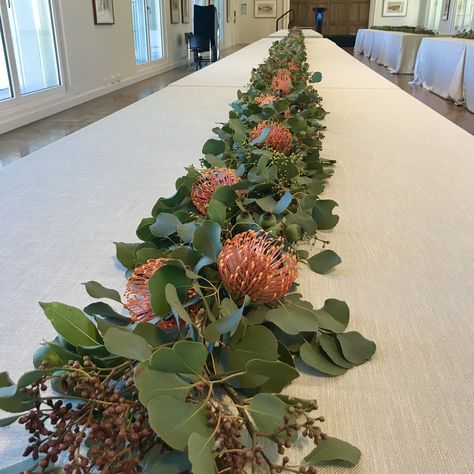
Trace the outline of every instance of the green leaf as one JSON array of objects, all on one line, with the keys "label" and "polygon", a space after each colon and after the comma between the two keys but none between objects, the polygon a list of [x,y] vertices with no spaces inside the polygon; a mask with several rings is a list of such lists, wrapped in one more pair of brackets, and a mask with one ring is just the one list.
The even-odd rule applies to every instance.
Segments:
[{"label": "green leaf", "polygon": [[215,472],[212,452],[214,448],[215,442],[214,434],[208,437],[204,437],[196,433],[192,433],[188,441],[188,455],[192,465],[192,470],[193,474],[208,474]]},{"label": "green leaf", "polygon": [[313,256],[308,259],[308,263],[311,270],[317,273],[322,274],[326,274],[336,266],[341,263],[341,259],[334,251],[330,250],[324,250]]},{"label": "green leaf", "polygon": [[346,326],[331,316],[328,312],[321,310],[315,310],[315,314],[320,328],[334,333],[341,333],[345,330]]},{"label": "green leaf", "polygon": [[334,438],[328,438],[323,441],[309,454],[304,459],[307,464],[312,466],[323,465],[336,465],[348,467],[352,467],[358,464],[361,456],[361,453],[359,449],[347,442]]},{"label": "green leaf", "polygon": [[187,446],[187,441],[191,434],[195,433],[203,437],[208,438],[213,431],[207,424],[208,420],[206,410],[202,404],[194,404],[189,403],[169,397],[156,397],[149,401],[147,408],[149,416],[149,421],[152,428],[164,442],[175,449],[183,451]]},{"label": "green leaf", "polygon": [[[268,377],[271,382],[271,387],[276,389],[274,391],[279,392],[286,386],[290,384],[293,380],[299,377],[299,372],[293,367],[281,361],[271,361],[259,359],[252,359],[246,365],[246,372]],[[265,391],[270,391],[268,386]]]},{"label": "green leaf", "polygon": [[304,118],[300,117],[290,117],[287,121],[287,123],[293,133],[298,133],[307,129],[308,125],[306,120]]},{"label": "green leaf", "polygon": [[314,72],[311,77],[311,82],[316,83],[320,82],[322,80],[322,76],[321,72]]},{"label": "green leaf", "polygon": [[141,464],[142,466],[142,472],[148,474],[187,474],[191,469],[191,464],[188,458],[187,453],[178,451],[171,451],[165,454],[161,454],[162,447],[156,444],[151,450],[147,452],[144,459]]},{"label": "green leaf", "polygon": [[217,223],[222,227],[225,223],[226,219],[227,209],[226,205],[219,201],[213,198],[208,204],[207,210],[209,218],[213,221]]},{"label": "green leaf", "polygon": [[362,364],[369,360],[372,357],[376,350],[376,345],[374,342],[367,339],[358,332],[354,331],[336,335],[337,339],[341,347],[344,358],[356,365]]},{"label": "green leaf", "polygon": [[196,222],[188,222],[190,223],[182,224],[177,224],[176,230],[177,230],[178,235],[183,242],[186,243],[191,243],[192,241],[194,232],[198,225]]},{"label": "green leaf", "polygon": [[139,400],[146,407],[148,402],[154,398],[170,397],[175,398],[184,402],[191,388],[189,384],[182,380],[178,375],[159,371],[151,369],[148,361],[144,361],[137,366],[135,370],[134,377],[135,384],[139,393]]},{"label": "green leaf", "polygon": [[17,386],[10,378],[7,372],[0,372],[0,410],[12,413],[19,413],[30,409],[34,406],[34,402],[30,397],[19,392]]},{"label": "green leaf", "polygon": [[186,275],[184,267],[180,267],[168,264],[159,269],[153,274],[148,283],[152,308],[155,314],[159,316],[163,316],[169,314],[172,308],[166,298],[166,286],[170,283],[174,285],[180,300],[184,301],[191,285],[191,281]]},{"label": "green leaf", "polygon": [[116,250],[116,257],[125,268],[129,269],[133,269],[135,265],[135,252],[137,248],[140,244],[138,243],[133,243],[115,242]]},{"label": "green leaf", "polygon": [[225,142],[224,142],[220,140],[212,139],[208,139],[205,143],[202,149],[202,153],[205,155],[210,154],[217,156],[223,153],[225,149]]},{"label": "green leaf", "polygon": [[316,204],[312,210],[312,215],[317,224],[319,230],[328,230],[334,228],[337,224],[339,220],[339,216],[332,214],[332,209],[338,205],[335,201],[331,200],[318,200]]},{"label": "green leaf", "polygon": [[102,298],[106,298],[114,300],[122,304],[120,293],[116,290],[107,288],[95,281],[90,281],[83,284],[85,285],[87,293],[92,297],[98,299]]},{"label": "green leaf", "polygon": [[216,199],[224,204],[228,205],[232,204],[235,200],[236,196],[236,193],[234,189],[230,186],[225,185],[221,185],[216,188],[212,195],[212,199]]},{"label": "green leaf", "polygon": [[325,374],[333,376],[341,375],[347,371],[347,369],[338,366],[334,364],[322,354],[319,348],[310,344],[309,342],[305,342],[300,349],[300,356],[304,363],[312,367]]},{"label": "green leaf", "polygon": [[80,309],[57,302],[52,302],[48,303],[39,303],[47,317],[51,322],[56,331],[67,341],[74,346],[93,346],[102,344],[101,338],[96,327],[86,316]]},{"label": "green leaf", "polygon": [[164,347],[157,350],[153,355],[150,362],[150,368],[164,372],[168,372],[184,374],[193,374],[199,377],[202,375],[202,371],[208,355],[206,348],[203,344],[189,341],[182,340],[177,342],[172,348]]},{"label": "green leaf", "polygon": [[244,123],[239,119],[233,118],[229,120],[229,125],[234,132],[234,142],[236,143],[240,143],[246,138],[247,130]]},{"label": "green leaf", "polygon": [[189,324],[194,324],[188,313],[181,302],[175,286],[169,282],[165,288],[165,296],[167,301],[171,307],[171,308],[175,310],[179,317]]},{"label": "green leaf", "polygon": [[207,326],[204,331],[204,336],[207,341],[212,342],[218,341],[221,335],[229,332],[233,333],[240,323],[245,306],[250,303],[250,299],[246,297],[244,302],[240,308],[237,307],[233,301],[227,298],[222,301],[222,309],[226,309],[227,302],[232,302],[233,304],[230,310],[216,321]]},{"label": "green leaf", "polygon": [[332,362],[341,367],[349,369],[355,365],[345,359],[342,354],[342,350],[336,339],[333,335],[322,334],[318,341],[324,353]]},{"label": "green leaf", "polygon": [[90,316],[95,317],[99,316],[110,320],[119,323],[129,323],[131,322],[130,318],[122,315],[113,310],[112,307],[105,303],[101,302],[97,302],[91,304],[84,308],[84,312]]},{"label": "green leaf", "polygon": [[350,316],[350,311],[348,305],[343,301],[335,299],[327,299],[324,304],[322,310],[330,314],[333,318],[339,322],[346,328],[349,322]]},{"label": "green leaf", "polygon": [[[257,325],[247,327],[243,336],[239,338],[237,332],[232,338],[229,345],[224,352],[228,360],[231,369],[240,372],[245,371],[247,362],[253,359],[271,360],[276,361],[278,358],[278,344],[276,339],[272,332],[266,327]],[[256,374],[247,374],[237,378],[239,382],[243,387],[256,387],[267,381],[267,378]]]},{"label": "green leaf", "polygon": [[205,161],[212,167],[222,168],[226,168],[226,164],[225,161],[220,158],[219,158],[212,154],[206,154],[205,157]]},{"label": "green leaf", "polygon": [[273,309],[267,312],[265,317],[267,321],[271,322],[277,326],[286,333],[294,336],[300,332],[316,332],[319,328],[319,322],[315,311],[310,303],[300,299],[300,294],[298,294],[288,296],[284,301],[284,305],[285,306]]},{"label": "green leaf", "polygon": [[265,196],[265,197],[258,199],[256,199],[256,203],[263,211],[268,212],[272,212],[276,205],[276,201],[270,196]]},{"label": "green leaf", "polygon": [[124,330],[116,328],[111,328],[105,333],[104,340],[104,344],[106,348],[110,353],[124,357],[129,359],[142,361],[151,358],[151,352],[145,339],[134,333]]},{"label": "green leaf", "polygon": [[170,335],[169,335],[159,327],[151,323],[147,322],[143,322],[137,324],[133,329],[133,333],[145,339],[148,344],[153,348],[155,348],[168,343],[173,340]]},{"label": "green leaf", "polygon": [[162,212],[157,216],[155,224],[151,225],[149,229],[153,236],[160,238],[166,237],[174,233],[176,233],[178,224],[181,224],[181,222],[175,214]]},{"label": "green leaf", "polygon": [[220,225],[212,221],[205,221],[194,231],[193,241],[193,245],[196,250],[215,261],[221,250],[221,229]]},{"label": "green leaf", "polygon": [[11,416],[6,418],[0,419],[0,427],[5,427],[10,425],[19,419],[24,414],[18,414],[20,415]]},{"label": "green leaf", "polygon": [[261,393],[253,397],[247,410],[251,415],[257,427],[259,433],[270,436],[280,431],[278,427],[284,425],[284,417],[289,414],[288,405],[275,395],[267,393]]}]

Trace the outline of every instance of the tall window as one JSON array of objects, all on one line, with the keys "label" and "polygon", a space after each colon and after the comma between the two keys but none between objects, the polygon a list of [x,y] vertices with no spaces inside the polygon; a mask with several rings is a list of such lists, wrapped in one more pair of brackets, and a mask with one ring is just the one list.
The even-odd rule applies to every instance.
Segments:
[{"label": "tall window", "polygon": [[474,0],[458,0],[456,7],[455,26],[455,31],[463,31],[470,30],[473,18],[474,10]]},{"label": "tall window", "polygon": [[[2,20],[7,28],[2,28],[8,35],[4,33],[0,50],[0,99],[29,94],[58,86],[60,85],[60,77],[56,41],[52,11],[51,0],[8,0],[4,6],[3,13]],[[7,87],[11,83],[9,93]]]},{"label": "tall window", "polygon": [[160,0],[132,0],[132,7],[133,27],[136,64],[143,64],[151,61],[155,61],[163,58],[163,44],[162,25],[161,4]]},{"label": "tall window", "polygon": [[441,18],[441,11],[443,4],[443,0],[430,0],[428,6],[427,18],[425,27],[432,30],[439,30],[439,25]]}]

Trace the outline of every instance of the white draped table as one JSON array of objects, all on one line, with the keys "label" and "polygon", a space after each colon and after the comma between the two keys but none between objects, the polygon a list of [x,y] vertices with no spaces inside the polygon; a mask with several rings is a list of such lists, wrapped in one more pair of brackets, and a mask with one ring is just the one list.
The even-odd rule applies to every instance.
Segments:
[{"label": "white draped table", "polygon": [[[474,426],[472,388],[474,381],[473,317],[474,296],[473,247],[474,221],[472,212],[474,161],[472,157],[473,137],[397,88],[373,80],[372,71],[365,67],[356,80],[321,89],[328,111],[324,156],[338,161],[324,196],[339,202],[340,223],[327,237],[344,262],[333,272],[324,276],[303,270],[299,278],[302,293],[317,306],[330,297],[347,300],[351,310],[350,330],[359,330],[379,345],[373,360],[337,378],[320,377],[306,371],[287,392],[318,400],[327,433],[347,440],[361,448],[363,455],[357,468],[321,468],[321,473],[336,474],[463,474],[474,472],[472,437]],[[217,122],[224,121],[239,86],[230,87],[221,61],[189,77],[203,81],[202,72],[211,71],[212,87],[186,84],[169,87],[0,170],[0,259],[2,266],[0,293],[0,358],[3,369],[9,369],[14,379],[31,367],[31,356],[37,345],[54,334],[36,302],[55,300],[82,307],[90,301],[80,283],[93,279],[123,292],[125,281],[122,269],[115,261],[112,241],[135,241],[134,230],[141,217],[148,214],[157,197],[171,194],[184,165],[198,162],[202,145]],[[0,468],[21,459],[25,436],[20,426],[0,430]],[[311,67],[334,81],[339,71],[355,71],[352,58],[346,54],[335,55],[332,63],[314,51],[308,55]],[[243,57],[236,54],[226,58],[229,69]],[[304,455],[311,447],[303,443],[294,449]],[[374,87],[359,87],[363,80]]]},{"label": "white draped table", "polygon": [[363,53],[372,60],[387,67],[390,72],[400,74],[413,74],[418,50],[422,40],[426,35],[407,33],[403,32],[361,29],[357,32],[354,50],[355,53],[359,54]]},{"label": "white draped table", "polygon": [[[323,35],[316,31],[312,29],[306,28],[302,28],[301,30],[304,37],[307,38],[321,38],[324,36]],[[280,38],[284,37],[288,35],[289,31],[288,29],[281,29],[275,32],[274,32],[269,35],[270,38]]]},{"label": "white draped table", "polygon": [[418,84],[444,98],[448,98],[461,103],[464,99],[463,84],[464,69],[466,50],[466,43],[470,40],[466,40],[455,38],[424,38],[420,46],[416,62],[414,74],[414,84]]},{"label": "white draped table", "polygon": [[471,41],[466,42],[466,53],[464,75],[464,91],[466,106],[468,110],[474,113],[474,40],[469,40]]}]

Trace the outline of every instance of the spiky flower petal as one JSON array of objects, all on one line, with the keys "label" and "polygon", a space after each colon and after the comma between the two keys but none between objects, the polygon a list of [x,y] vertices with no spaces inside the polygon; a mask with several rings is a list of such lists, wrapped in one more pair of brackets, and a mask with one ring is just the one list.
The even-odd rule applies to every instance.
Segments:
[{"label": "spiky flower petal", "polygon": [[225,287],[233,298],[237,301],[241,301],[247,295],[253,303],[262,304],[270,302],[285,295],[297,276],[297,259],[292,250],[284,251],[283,238],[273,238],[271,234],[260,231],[249,230],[234,237],[226,242],[218,258],[218,270]]},{"label": "spiky flower petal", "polygon": [[249,136],[249,142],[251,142],[261,135],[265,128],[269,128],[269,132],[265,139],[257,145],[268,147],[278,152],[287,153],[290,149],[292,145],[292,134],[288,128],[281,124],[268,121],[262,121],[252,130]]},{"label": "spiky flower petal", "polygon": [[192,202],[202,215],[207,215],[207,206],[214,192],[218,186],[225,185],[230,186],[241,181],[234,170],[226,168],[220,168],[214,167],[201,174],[201,175],[193,185],[191,193]]}]

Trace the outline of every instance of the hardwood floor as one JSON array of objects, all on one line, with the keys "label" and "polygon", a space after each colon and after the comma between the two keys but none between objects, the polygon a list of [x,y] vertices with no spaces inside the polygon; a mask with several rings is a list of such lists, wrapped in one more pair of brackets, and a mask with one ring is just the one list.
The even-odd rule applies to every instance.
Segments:
[{"label": "hardwood floor", "polygon": [[[0,168],[5,166],[70,134],[157,91],[193,72],[188,66],[182,66],[158,75],[151,78],[123,88],[30,124],[0,135]],[[231,54],[246,45],[240,44],[221,52],[222,57]]]},{"label": "hardwood floor", "polygon": [[409,75],[391,74],[386,67],[380,65],[370,60],[363,55],[353,54],[353,48],[343,48],[357,59],[411,95],[465,130],[474,135],[474,113],[469,112],[464,106],[456,106],[453,101],[444,99],[420,86],[413,86],[408,83],[413,80],[413,75]]}]

